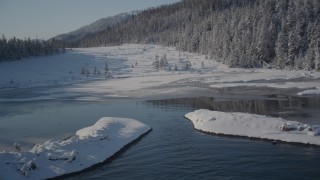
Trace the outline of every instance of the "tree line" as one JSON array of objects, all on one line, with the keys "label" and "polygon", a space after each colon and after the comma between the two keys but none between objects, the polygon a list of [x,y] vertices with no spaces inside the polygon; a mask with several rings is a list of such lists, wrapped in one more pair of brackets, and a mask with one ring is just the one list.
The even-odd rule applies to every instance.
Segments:
[{"label": "tree line", "polygon": [[40,40],[31,40],[30,38],[26,39],[19,39],[14,37],[10,39],[6,39],[6,38],[3,34],[0,40],[0,62],[7,61],[19,60],[24,58],[33,57],[43,56],[61,53],[65,53],[65,46],[63,42],[54,40],[55,39],[47,40],[48,41]]},{"label": "tree line", "polygon": [[119,45],[125,43],[150,43],[176,47],[180,50],[204,54],[211,58],[229,65],[231,67],[256,68],[266,66],[281,69],[293,69],[320,70],[320,0],[315,0],[213,0],[181,0],[183,1],[170,5],[165,5],[160,7],[147,9],[138,14],[133,16],[127,21],[93,34],[89,35],[69,46],[80,47],[104,46]]}]

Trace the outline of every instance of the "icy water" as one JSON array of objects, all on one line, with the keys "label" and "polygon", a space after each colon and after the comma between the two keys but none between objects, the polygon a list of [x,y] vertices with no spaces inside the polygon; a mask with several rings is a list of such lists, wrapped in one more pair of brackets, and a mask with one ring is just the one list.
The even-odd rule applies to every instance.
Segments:
[{"label": "icy water", "polygon": [[271,142],[251,140],[244,138],[235,138],[216,136],[204,134],[193,129],[192,123],[184,118],[184,114],[199,108],[226,111],[236,111],[282,116],[291,119],[298,119],[310,123],[320,124],[319,116],[320,110],[319,97],[304,98],[272,95],[258,99],[234,99],[211,97],[185,98],[150,101],[140,101],[124,99],[108,99],[101,101],[80,101],[66,98],[62,99],[17,103],[0,103],[0,147],[9,148],[13,142],[19,141],[26,147],[31,147],[33,142],[41,142],[49,138],[63,138],[69,136],[78,129],[92,124],[103,116],[110,116],[134,118],[153,127],[153,131],[131,147],[114,160],[88,172],[81,173],[68,179],[320,179],[320,148],[283,144],[272,145]]}]

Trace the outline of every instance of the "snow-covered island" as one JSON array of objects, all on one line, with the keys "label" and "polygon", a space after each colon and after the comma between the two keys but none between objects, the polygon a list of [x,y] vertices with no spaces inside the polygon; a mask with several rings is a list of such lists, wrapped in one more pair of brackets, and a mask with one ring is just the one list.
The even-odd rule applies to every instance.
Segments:
[{"label": "snow-covered island", "polygon": [[221,135],[226,135],[246,137],[261,139],[280,141],[284,142],[293,143],[315,145],[320,146],[320,126],[316,125],[312,125],[304,124],[294,121],[288,121],[284,119],[280,118],[276,118],[252,114],[233,112],[235,113],[230,113],[206,110],[202,109],[189,113],[185,115],[186,118],[192,121],[195,129],[205,132]]},{"label": "snow-covered island", "polygon": [[97,121],[94,125],[78,130],[75,135],[65,140],[50,140],[40,145],[35,145],[30,151],[20,151],[20,147],[18,143],[15,144],[15,152],[0,152],[0,179],[44,179],[57,177],[84,170],[96,164],[104,162],[136,140],[137,140],[151,131],[150,127],[134,119],[108,117],[104,117]]}]

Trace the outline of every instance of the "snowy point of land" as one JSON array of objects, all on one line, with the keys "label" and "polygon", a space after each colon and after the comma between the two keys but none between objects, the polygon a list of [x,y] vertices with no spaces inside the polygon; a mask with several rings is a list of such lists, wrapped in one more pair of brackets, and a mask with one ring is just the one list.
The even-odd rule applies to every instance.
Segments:
[{"label": "snowy point of land", "polygon": [[194,128],[201,131],[215,134],[237,136],[271,140],[293,143],[315,145],[320,146],[320,126],[316,125],[312,125],[304,124],[294,121],[288,121],[280,118],[276,118],[252,114],[240,113],[235,112],[231,113],[212,111],[202,109],[189,113],[184,116],[193,122]]},{"label": "snowy point of land", "polygon": [[15,142],[15,152],[0,152],[0,179],[44,179],[57,177],[68,174],[81,171],[94,165],[105,161],[121,150],[127,145],[151,131],[150,127],[136,120],[124,118],[104,117],[97,121],[94,125],[78,130],[75,135],[65,140],[50,140],[40,145],[36,145],[29,151],[24,152],[20,150],[20,145]]},{"label": "snowy point of land", "polygon": [[313,89],[307,90],[297,93],[297,94],[301,96],[304,95],[320,95],[320,89],[316,88],[318,89]]}]

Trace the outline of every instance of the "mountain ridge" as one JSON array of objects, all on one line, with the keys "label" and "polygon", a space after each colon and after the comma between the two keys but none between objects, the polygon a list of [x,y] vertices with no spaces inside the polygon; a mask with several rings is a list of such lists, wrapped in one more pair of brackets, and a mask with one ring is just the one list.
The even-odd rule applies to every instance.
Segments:
[{"label": "mountain ridge", "polygon": [[133,15],[138,13],[138,11],[135,11],[131,12],[121,13],[114,16],[105,17],[93,22],[93,23],[80,27],[80,28],[67,33],[56,35],[58,36],[53,37],[54,39],[70,43],[73,42],[77,41],[89,35],[103,30],[109,28],[107,27],[112,27],[119,23],[123,22],[129,19]]}]

